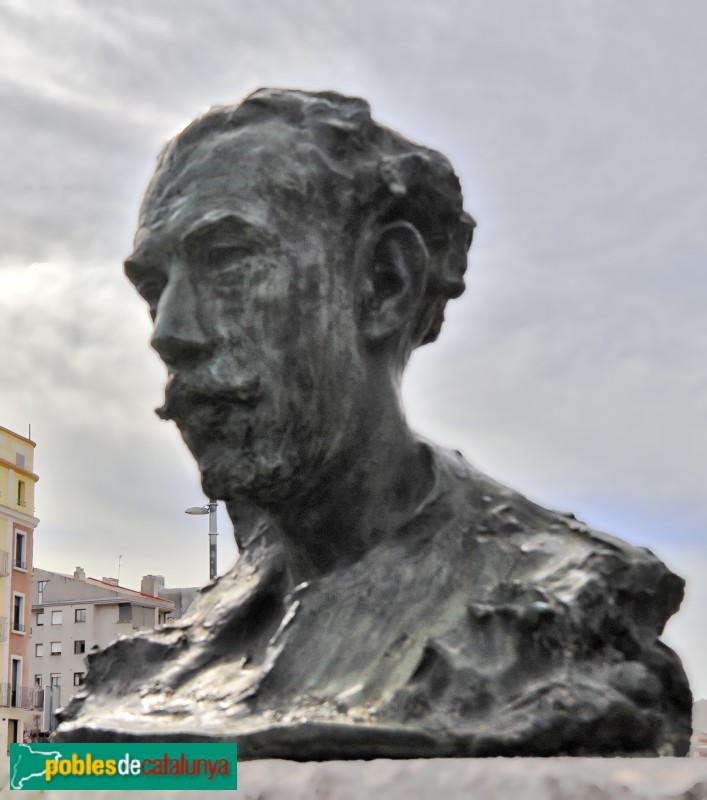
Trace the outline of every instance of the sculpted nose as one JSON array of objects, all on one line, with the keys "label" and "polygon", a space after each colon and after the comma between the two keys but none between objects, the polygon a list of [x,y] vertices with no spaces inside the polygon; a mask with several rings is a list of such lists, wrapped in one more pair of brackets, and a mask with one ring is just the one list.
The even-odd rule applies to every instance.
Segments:
[{"label": "sculpted nose", "polygon": [[181,280],[166,287],[160,299],[155,319],[155,327],[151,344],[168,367],[180,367],[208,354],[212,348],[209,340],[199,320],[197,302],[192,289],[187,280]]}]

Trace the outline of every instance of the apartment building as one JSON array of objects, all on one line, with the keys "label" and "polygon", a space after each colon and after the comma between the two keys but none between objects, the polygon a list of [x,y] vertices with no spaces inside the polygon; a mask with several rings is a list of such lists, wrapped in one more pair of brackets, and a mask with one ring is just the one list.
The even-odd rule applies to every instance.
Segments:
[{"label": "apartment building", "polygon": [[[155,627],[173,616],[174,604],[172,600],[157,596],[164,583],[162,576],[144,576],[140,591],[119,586],[115,578],[98,579],[87,577],[82,567],[77,567],[73,575],[67,575],[34,567],[31,596],[32,629],[30,642],[29,669],[31,684],[43,696],[45,688],[51,686],[52,706],[56,708],[66,704],[83,683],[86,672],[85,655],[91,651],[104,647],[121,635],[140,629]],[[45,721],[37,710],[31,729],[33,733],[45,729]]]},{"label": "apartment building", "polygon": [[34,491],[38,477],[33,471],[35,442],[24,436],[0,426],[0,772],[7,763],[10,743],[21,741],[32,716],[32,710],[37,701],[29,676],[29,633],[33,535],[39,520],[34,516]]}]

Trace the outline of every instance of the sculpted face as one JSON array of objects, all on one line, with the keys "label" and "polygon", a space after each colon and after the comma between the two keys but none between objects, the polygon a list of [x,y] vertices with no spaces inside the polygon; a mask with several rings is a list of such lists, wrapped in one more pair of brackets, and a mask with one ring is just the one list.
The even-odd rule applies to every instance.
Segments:
[{"label": "sculpted face", "polygon": [[285,125],[255,126],[204,139],[182,160],[155,175],[143,204],[133,255],[126,262],[126,273],[149,305],[155,328],[152,343],[168,368],[169,380],[161,416],[175,421],[200,467],[204,491],[212,498],[263,502],[301,492],[318,476],[325,475],[330,462],[346,447],[347,433],[356,404],[363,401],[363,368],[355,314],[354,289],[348,271],[341,269],[341,221],[312,196],[312,164],[305,164],[306,154],[293,155],[298,145]]}]

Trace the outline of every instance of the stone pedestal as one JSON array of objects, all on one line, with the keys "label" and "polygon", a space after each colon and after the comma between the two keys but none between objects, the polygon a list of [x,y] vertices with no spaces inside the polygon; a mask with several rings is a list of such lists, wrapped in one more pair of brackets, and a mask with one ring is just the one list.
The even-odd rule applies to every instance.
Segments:
[{"label": "stone pedestal", "polygon": [[[264,760],[239,764],[239,788],[237,792],[150,792],[150,800],[175,800],[186,797],[243,800],[449,800],[476,798],[487,800],[679,800],[707,800],[707,758],[612,759],[588,758],[498,759],[430,759],[314,762],[300,763],[281,760]],[[135,800],[134,792],[104,791],[81,794],[96,800]],[[24,800],[66,800],[66,792],[56,791],[21,793]],[[1,776],[4,783],[0,796],[9,800],[17,795],[7,789],[7,776]]]}]

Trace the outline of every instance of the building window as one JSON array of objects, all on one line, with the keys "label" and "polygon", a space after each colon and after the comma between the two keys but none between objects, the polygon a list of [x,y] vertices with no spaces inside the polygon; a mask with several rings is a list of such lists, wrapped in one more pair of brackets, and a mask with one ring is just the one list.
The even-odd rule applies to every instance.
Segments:
[{"label": "building window", "polygon": [[44,602],[43,596],[46,586],[48,582],[46,579],[42,581],[38,581],[38,603],[41,604]]},{"label": "building window", "polygon": [[73,680],[74,686],[79,686],[83,685],[85,678],[85,673],[81,672],[75,672],[73,676]]},{"label": "building window", "polygon": [[80,623],[86,623],[86,608],[76,608],[75,611],[75,622]]},{"label": "building window", "polygon": [[11,691],[10,704],[13,707],[20,707],[22,698],[21,685],[22,659],[13,657],[11,660],[11,674],[10,693]]},{"label": "building window", "polygon": [[50,685],[56,687],[60,686],[60,673],[51,673],[50,676]]},{"label": "building window", "polygon": [[131,604],[127,603],[122,603],[124,604],[119,604],[118,609],[119,612],[118,617],[118,622],[132,622],[132,608]]},{"label": "building window", "polygon": [[17,504],[23,507],[27,505],[26,496],[25,481],[19,480],[17,482]]},{"label": "building window", "polygon": [[85,640],[74,640],[74,654],[82,654],[86,652]]},{"label": "building window", "polygon": [[13,606],[12,631],[18,633],[25,633],[24,618],[24,596],[15,592],[13,595]]},{"label": "building window", "polygon": [[23,570],[27,570],[26,534],[16,529],[15,534],[15,543],[14,566],[19,569]]},{"label": "building window", "polygon": [[16,453],[15,456],[15,462],[18,467],[23,468],[25,467],[25,456],[24,454]]},{"label": "building window", "polygon": [[60,655],[62,652],[62,643],[57,641],[53,641],[55,642],[51,642],[51,655]]},{"label": "building window", "polygon": [[38,611],[36,614],[36,625],[39,626],[43,626],[44,624],[44,618],[45,616],[44,611]]},{"label": "building window", "polygon": [[40,688],[41,689],[43,685],[43,678],[42,674],[35,674],[34,679],[34,684],[36,688]]},{"label": "building window", "polygon": [[63,610],[53,610],[51,617],[51,625],[61,625],[63,620]]},{"label": "building window", "polygon": [[38,657],[42,657],[44,653],[44,645],[41,643],[37,643],[35,646],[35,656]]}]

